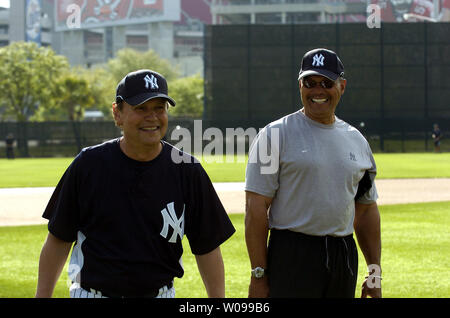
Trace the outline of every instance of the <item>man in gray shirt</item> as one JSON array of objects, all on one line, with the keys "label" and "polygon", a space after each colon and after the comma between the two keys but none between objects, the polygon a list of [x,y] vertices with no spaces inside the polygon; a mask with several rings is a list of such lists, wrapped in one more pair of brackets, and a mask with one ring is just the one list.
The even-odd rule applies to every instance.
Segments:
[{"label": "man in gray shirt", "polygon": [[[246,173],[246,201],[245,234],[252,270],[248,297],[354,297],[358,270],[358,254],[353,235],[354,230],[368,266],[368,274],[362,286],[362,297],[381,297],[381,256],[380,217],[377,205],[377,192],[374,182],[376,167],[369,144],[358,130],[335,116],[335,110],[345,89],[344,66],[335,52],[325,49],[315,49],[304,54],[299,77],[299,86],[303,109],[271,123],[261,130],[251,146]],[[269,229],[271,237],[267,245]]]}]

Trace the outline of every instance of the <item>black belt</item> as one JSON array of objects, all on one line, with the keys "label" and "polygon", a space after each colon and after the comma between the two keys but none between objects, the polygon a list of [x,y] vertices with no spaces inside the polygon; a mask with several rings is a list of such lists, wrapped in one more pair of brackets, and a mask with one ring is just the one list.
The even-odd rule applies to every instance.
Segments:
[{"label": "black belt", "polygon": [[100,294],[101,292],[101,295],[110,298],[154,298],[158,296],[160,292],[161,288],[167,287],[167,291],[173,287],[173,281],[171,281],[171,282],[160,288],[156,290],[147,293],[136,295],[126,295],[126,296],[108,292],[107,293],[82,285],[81,287],[87,291],[96,294]]}]

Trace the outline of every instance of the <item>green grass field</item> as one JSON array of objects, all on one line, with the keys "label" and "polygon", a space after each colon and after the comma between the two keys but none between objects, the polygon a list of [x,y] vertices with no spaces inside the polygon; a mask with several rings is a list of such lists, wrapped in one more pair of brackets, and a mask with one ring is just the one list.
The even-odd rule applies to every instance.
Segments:
[{"label": "green grass field", "polygon": [[[381,206],[383,252],[382,256],[383,278],[383,297],[450,297],[450,270],[448,264],[450,252],[450,237],[447,226],[450,222],[450,202],[429,203]],[[37,279],[39,254],[47,233],[46,226],[0,227],[0,297],[34,297]],[[10,160],[0,159],[0,188],[19,187],[34,187],[55,186],[73,158],[52,158],[50,159],[20,159]],[[378,178],[437,178],[450,177],[450,154],[415,153],[413,154],[374,154],[378,169]],[[237,230],[236,234],[222,246],[222,250],[226,271],[226,283],[227,297],[246,297],[249,279],[250,268],[244,238],[243,214],[234,214],[230,216]],[[188,244],[184,239],[185,253],[183,260],[186,273],[184,277],[175,281],[177,297],[205,297],[206,295]],[[203,165],[210,176],[213,182],[244,181],[246,159],[241,157],[238,163],[213,163],[203,160]],[[67,264],[55,290],[54,297],[68,297],[67,276]],[[360,295],[359,287],[365,274],[365,262],[360,252],[360,262],[356,297]]]},{"label": "green grass field", "polygon": [[[36,158],[34,159],[18,159],[12,160],[0,159],[0,188],[17,187],[50,187],[55,186],[67,167],[74,158]],[[450,177],[450,153],[435,154],[433,153],[407,153],[403,154],[374,154],[377,165],[379,179],[396,178],[437,178]],[[236,162],[228,163],[207,162],[206,158],[201,162],[213,182],[243,182],[245,177],[246,158],[240,157],[235,159]]]},{"label": "green grass field", "polygon": [[[450,237],[447,226],[450,222],[450,202],[441,202],[437,203],[428,203],[380,206],[382,224],[382,242],[383,296],[390,298],[440,298],[450,297],[450,269],[448,265],[450,249]],[[0,297],[34,297],[37,280],[39,254],[47,232],[45,224],[44,226],[0,227],[0,254],[2,258],[0,265]],[[234,236],[221,246],[226,272],[226,296],[232,298],[241,298],[247,296],[250,268],[244,238],[243,214],[234,214],[230,216],[237,231]],[[185,238],[183,262],[186,275],[181,279],[175,279],[176,297],[195,298],[207,297],[188,244]],[[67,278],[67,264],[56,287],[54,297],[68,297]],[[359,270],[356,297],[360,297],[360,287],[366,270],[363,256],[359,252]]]}]

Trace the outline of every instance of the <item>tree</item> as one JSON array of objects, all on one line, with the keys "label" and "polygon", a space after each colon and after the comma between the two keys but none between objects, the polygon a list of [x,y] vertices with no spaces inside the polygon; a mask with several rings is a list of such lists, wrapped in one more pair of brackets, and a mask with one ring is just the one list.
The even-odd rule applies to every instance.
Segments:
[{"label": "tree", "polygon": [[[51,48],[40,47],[35,43],[27,42],[16,42],[4,47],[0,48],[0,98],[3,102],[5,107],[5,114],[14,116],[18,122],[28,122],[36,112],[39,107],[46,107],[52,98],[55,78],[64,70],[68,68],[69,64],[65,57],[56,55]],[[19,140],[19,148],[24,156],[28,156],[28,146],[26,128],[20,133]]]},{"label": "tree", "polygon": [[[85,81],[87,85],[85,94],[88,94],[92,100],[87,104],[83,106],[83,110],[93,109],[102,111],[106,118],[112,118],[111,111],[112,102],[115,100],[115,90],[117,84],[105,67],[99,66],[87,69],[87,68],[77,66],[70,69],[70,77]],[[55,97],[49,107],[40,115],[40,119],[52,121],[55,120],[70,120],[67,108],[61,107],[61,101],[59,89],[55,89]],[[68,76],[67,72],[60,80]]]},{"label": "tree", "polygon": [[102,111],[105,117],[112,119],[111,110],[112,104],[115,100],[115,93],[117,82],[113,79],[111,75],[105,67],[95,67],[90,69],[80,68],[78,71],[81,76],[88,82],[89,86],[90,92],[94,99],[94,101],[91,107],[87,107],[86,109],[93,108]]},{"label": "tree", "polygon": [[203,112],[204,80],[198,75],[182,78],[172,81],[169,85],[169,94],[176,102],[176,107],[170,109],[169,115],[179,117],[187,117],[198,118],[202,117]]},{"label": "tree", "polygon": [[38,106],[45,105],[52,98],[54,85],[54,79],[64,70],[68,68],[69,64],[65,57],[56,55],[51,48],[38,47],[36,43],[15,42],[8,46],[0,48],[0,79],[0,96],[2,100],[6,101],[7,112],[15,115],[17,121],[21,122],[28,121],[35,113]]},{"label": "tree", "polygon": [[74,71],[63,73],[57,80],[54,91],[55,95],[54,96],[53,102],[56,107],[65,111],[67,117],[71,123],[79,153],[82,148],[82,141],[79,126],[79,122],[83,117],[85,109],[90,107],[94,104],[95,100],[93,93],[94,92],[91,88],[88,81],[78,72]]},{"label": "tree", "polygon": [[128,73],[134,71],[141,69],[150,69],[163,75],[166,79],[168,81],[172,80],[178,77],[178,71],[170,65],[170,62],[160,57],[155,51],[151,50],[144,52],[137,51],[133,49],[126,48],[118,51],[115,58],[109,60],[107,65],[110,73],[117,83]]}]

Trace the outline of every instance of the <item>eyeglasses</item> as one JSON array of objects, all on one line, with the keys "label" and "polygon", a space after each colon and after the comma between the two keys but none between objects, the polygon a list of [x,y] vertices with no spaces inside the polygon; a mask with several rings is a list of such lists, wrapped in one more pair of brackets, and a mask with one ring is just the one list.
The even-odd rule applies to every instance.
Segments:
[{"label": "eyeglasses", "polygon": [[303,85],[308,89],[316,87],[317,84],[320,84],[321,87],[327,89],[328,89],[332,88],[335,84],[335,82],[327,78],[326,78],[319,82],[317,82],[313,80],[309,77],[306,77],[302,79],[302,81]]}]

